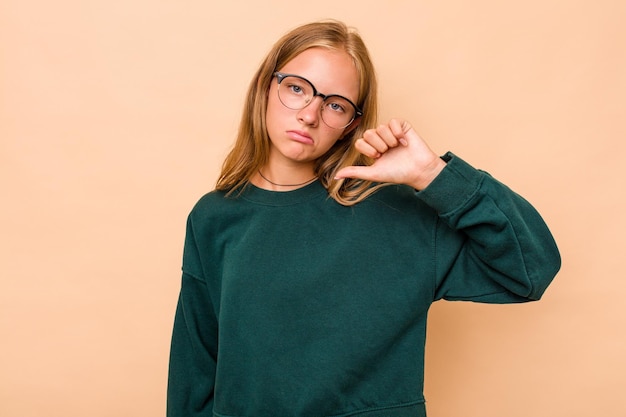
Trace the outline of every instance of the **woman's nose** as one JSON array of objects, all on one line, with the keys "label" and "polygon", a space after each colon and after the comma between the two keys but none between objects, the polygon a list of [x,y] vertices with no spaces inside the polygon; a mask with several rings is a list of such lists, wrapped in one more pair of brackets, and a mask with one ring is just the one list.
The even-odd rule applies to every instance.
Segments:
[{"label": "woman's nose", "polygon": [[323,100],[320,96],[316,97],[313,97],[309,103],[303,108],[299,110],[297,116],[300,121],[308,125],[316,126],[319,122],[321,115]]}]

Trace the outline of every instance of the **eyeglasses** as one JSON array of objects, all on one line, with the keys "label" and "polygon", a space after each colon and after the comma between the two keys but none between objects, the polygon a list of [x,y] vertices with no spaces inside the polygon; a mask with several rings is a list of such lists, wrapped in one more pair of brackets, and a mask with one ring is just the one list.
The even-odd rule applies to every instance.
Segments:
[{"label": "eyeglasses", "polygon": [[320,96],[323,100],[323,105],[321,108],[321,117],[325,124],[331,128],[342,129],[348,126],[357,118],[362,116],[363,112],[350,100],[340,95],[334,94],[326,95],[319,92],[310,81],[298,75],[275,72],[274,75],[277,79],[278,87],[278,95],[279,99],[284,106],[293,110],[299,110],[305,108],[314,98]]}]

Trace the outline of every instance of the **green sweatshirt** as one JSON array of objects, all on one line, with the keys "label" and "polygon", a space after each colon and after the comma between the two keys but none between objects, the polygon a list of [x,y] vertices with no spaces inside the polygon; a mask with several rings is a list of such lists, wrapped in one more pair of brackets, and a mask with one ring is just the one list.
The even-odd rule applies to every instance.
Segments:
[{"label": "green sweatshirt", "polygon": [[423,393],[424,359],[427,313],[432,302],[440,299],[500,303],[512,303],[538,300],[560,267],[560,257],[554,241],[542,218],[529,203],[484,172],[477,170],[453,154],[446,154],[447,166],[428,188],[419,192],[405,186],[387,186],[354,207],[345,207],[332,200],[319,182],[288,192],[272,192],[249,185],[242,194],[229,197],[217,191],[204,195],[189,214],[183,259],[182,285],[175,319],[171,349],[167,417],[321,417],[328,416],[391,417],[426,416]]}]

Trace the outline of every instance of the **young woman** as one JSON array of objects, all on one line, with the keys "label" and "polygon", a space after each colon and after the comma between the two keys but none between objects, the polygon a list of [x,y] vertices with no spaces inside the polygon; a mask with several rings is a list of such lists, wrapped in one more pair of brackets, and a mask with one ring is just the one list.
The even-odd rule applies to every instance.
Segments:
[{"label": "young woman", "polygon": [[549,230],[531,205],[504,185],[450,153],[437,157],[406,120],[395,120],[376,126],[376,80],[370,59],[360,36],[340,22],[317,22],[294,29],[276,43],[252,79],[235,147],[225,161],[216,189],[202,198],[189,214],[183,260],[182,286],[174,325],[168,391],[168,416],[276,417],[291,416],[426,416],[423,392],[424,356],[427,312],[432,302],[441,299],[503,304],[538,300],[560,267],[559,254]]}]

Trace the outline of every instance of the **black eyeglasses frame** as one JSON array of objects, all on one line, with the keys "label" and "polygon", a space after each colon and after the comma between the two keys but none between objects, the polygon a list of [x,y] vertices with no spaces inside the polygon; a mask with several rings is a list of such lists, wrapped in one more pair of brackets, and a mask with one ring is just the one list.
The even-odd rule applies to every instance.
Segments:
[{"label": "black eyeglasses frame", "polygon": [[[319,92],[312,82],[305,78],[299,75],[295,74],[288,73],[284,73],[277,71],[273,74],[277,79],[278,86],[287,77],[295,77],[304,81],[310,85],[313,90],[313,95],[311,99],[320,96],[324,102],[328,98],[337,97],[341,98],[345,100],[352,105],[355,111],[353,119],[347,124],[344,128],[348,126],[352,123],[358,118],[363,116],[363,111],[355,104],[349,99],[341,95],[337,94],[332,94],[326,95]],[[301,108],[306,108],[306,105],[303,107]]]}]

